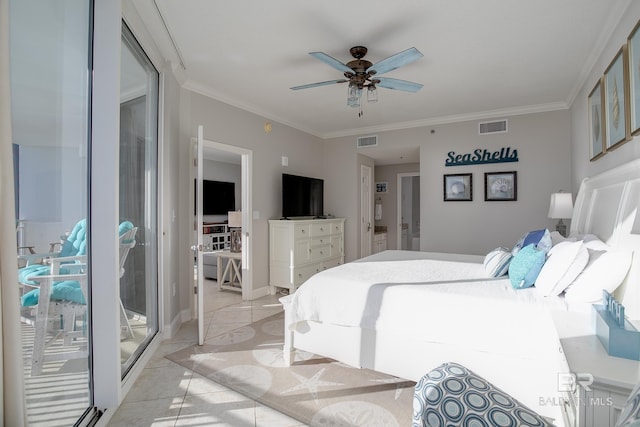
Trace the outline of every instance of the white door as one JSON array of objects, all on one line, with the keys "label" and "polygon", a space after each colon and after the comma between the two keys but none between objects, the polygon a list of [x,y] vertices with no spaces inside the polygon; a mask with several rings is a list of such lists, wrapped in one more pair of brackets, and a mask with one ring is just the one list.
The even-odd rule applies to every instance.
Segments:
[{"label": "white door", "polygon": [[204,143],[203,132],[203,126],[199,125],[196,144],[196,159],[195,157],[196,168],[196,244],[193,248],[196,253],[196,283],[195,288],[196,300],[198,339],[198,345],[204,345],[204,289],[203,284],[204,280],[203,269],[203,236],[202,231],[203,227],[202,208],[202,191],[203,169],[203,147]]},{"label": "white door", "polygon": [[372,168],[366,165],[361,165],[361,246],[361,251],[360,256],[364,257],[372,254],[372,230],[373,204],[371,188],[372,186]]}]

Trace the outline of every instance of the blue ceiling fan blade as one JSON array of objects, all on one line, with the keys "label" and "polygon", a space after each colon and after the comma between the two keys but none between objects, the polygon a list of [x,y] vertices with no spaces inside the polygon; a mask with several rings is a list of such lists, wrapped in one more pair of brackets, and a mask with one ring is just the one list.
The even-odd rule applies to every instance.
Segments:
[{"label": "blue ceiling fan blade", "polygon": [[310,52],[309,54],[336,69],[340,71],[349,73],[353,73],[352,69],[346,65],[332,57],[322,52]]},{"label": "blue ceiling fan blade", "polygon": [[407,81],[403,80],[385,77],[377,77],[376,75],[375,80],[379,80],[379,83],[376,83],[376,86],[391,89],[405,91],[414,93],[420,90],[424,86],[421,84]]},{"label": "blue ceiling fan blade", "polygon": [[378,62],[367,69],[367,73],[373,71],[377,75],[389,72],[423,57],[423,54],[413,47],[401,52],[400,52]]},{"label": "blue ceiling fan blade", "polygon": [[341,80],[335,80],[320,82],[309,84],[292,87],[289,89],[296,90],[305,89],[310,88],[327,85],[339,83],[344,83],[348,81],[344,79],[339,79]]}]

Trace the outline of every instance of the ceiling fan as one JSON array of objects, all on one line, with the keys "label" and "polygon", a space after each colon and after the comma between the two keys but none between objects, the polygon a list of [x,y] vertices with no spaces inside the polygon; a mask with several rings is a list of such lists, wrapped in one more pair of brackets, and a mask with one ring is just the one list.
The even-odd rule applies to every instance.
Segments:
[{"label": "ceiling fan", "polygon": [[377,87],[392,89],[415,93],[422,88],[422,84],[386,77],[380,77],[379,75],[389,72],[423,57],[423,54],[413,47],[393,55],[374,64],[367,60],[363,59],[369,49],[363,46],[355,46],[350,49],[350,53],[355,59],[345,64],[322,52],[310,52],[309,54],[344,73],[344,79],[340,79],[314,83],[292,87],[292,91],[339,83],[349,83],[347,105],[356,108],[360,107],[359,117],[363,115],[360,102],[363,89],[367,88],[367,102],[377,102]]}]

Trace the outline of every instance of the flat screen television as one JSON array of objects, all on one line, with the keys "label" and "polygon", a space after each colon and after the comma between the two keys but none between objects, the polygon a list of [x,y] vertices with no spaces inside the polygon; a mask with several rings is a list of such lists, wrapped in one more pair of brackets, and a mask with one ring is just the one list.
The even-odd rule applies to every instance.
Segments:
[{"label": "flat screen television", "polygon": [[[203,180],[203,198],[202,215],[227,215],[229,211],[235,211],[235,183],[210,180]],[[198,190],[194,181],[194,189]]]},{"label": "flat screen television", "polygon": [[284,218],[303,217],[319,217],[323,216],[323,186],[324,182],[322,179],[286,174],[282,174],[282,215]]}]

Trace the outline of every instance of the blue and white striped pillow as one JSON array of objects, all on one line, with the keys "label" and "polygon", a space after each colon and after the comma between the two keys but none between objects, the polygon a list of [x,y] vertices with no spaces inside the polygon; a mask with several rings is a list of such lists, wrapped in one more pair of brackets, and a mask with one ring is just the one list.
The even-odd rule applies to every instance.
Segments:
[{"label": "blue and white striped pillow", "polygon": [[507,274],[511,260],[513,257],[512,253],[507,248],[501,247],[493,250],[487,254],[484,260],[484,266],[487,273],[492,277],[499,277]]}]

